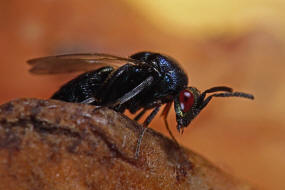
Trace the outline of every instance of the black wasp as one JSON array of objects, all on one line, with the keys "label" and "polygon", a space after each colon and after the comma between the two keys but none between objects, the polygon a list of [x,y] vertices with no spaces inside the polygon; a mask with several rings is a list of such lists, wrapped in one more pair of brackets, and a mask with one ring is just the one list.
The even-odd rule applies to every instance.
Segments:
[{"label": "black wasp", "polygon": [[[108,107],[122,113],[127,110],[134,114],[138,111],[142,110],[136,115],[135,120],[139,120],[145,113],[148,109],[153,109],[143,123],[146,128],[158,112],[162,105],[165,105],[162,115],[167,129],[174,140],[175,139],[168,126],[167,120],[167,116],[173,101],[176,114],[177,128],[179,132],[189,125],[190,123],[210,101],[214,97],[240,97],[254,99],[253,95],[240,92],[234,92],[231,88],[224,86],[219,86],[208,89],[201,93],[196,87],[187,87],[188,79],[187,75],[175,60],[168,56],[159,53],[147,52],[140,52],[130,56],[129,58],[124,58],[112,55],[96,53],[92,54],[74,54],[54,56],[32,59],[27,62],[33,67],[30,71],[37,74],[51,74],[81,71],[87,71],[74,79],[68,82],[59,89],[51,98],[69,102],[76,102]],[[139,139],[136,154],[138,154],[140,144],[145,131],[144,129]]]}]

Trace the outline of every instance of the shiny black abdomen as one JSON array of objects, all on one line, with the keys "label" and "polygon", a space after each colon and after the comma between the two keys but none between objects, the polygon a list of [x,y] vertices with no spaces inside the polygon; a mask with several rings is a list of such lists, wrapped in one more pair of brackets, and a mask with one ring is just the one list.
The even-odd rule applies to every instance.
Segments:
[{"label": "shiny black abdomen", "polygon": [[97,94],[100,92],[105,80],[108,76],[114,69],[114,68],[107,66],[109,67],[103,67],[99,69],[81,74],[72,80],[63,85],[57,92],[55,92],[51,98],[54,99],[61,100],[69,102],[81,102],[89,98],[98,96]]}]

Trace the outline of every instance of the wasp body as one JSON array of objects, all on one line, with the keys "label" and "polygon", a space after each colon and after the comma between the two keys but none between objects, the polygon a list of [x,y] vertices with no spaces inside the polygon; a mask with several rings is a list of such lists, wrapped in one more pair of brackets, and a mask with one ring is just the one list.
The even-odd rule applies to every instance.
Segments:
[{"label": "wasp body", "polygon": [[[131,55],[129,58],[124,58],[106,54],[76,54],[53,56],[34,59],[27,61],[33,66],[31,72],[39,74],[49,74],[79,71],[87,71],[64,85],[50,98],[70,102],[85,103],[100,106],[106,106],[122,113],[127,110],[134,114],[141,110],[135,118],[135,120],[139,120],[146,111],[152,109],[153,110],[143,123],[146,128],[158,112],[161,106],[165,105],[164,111],[162,112],[165,123],[168,130],[173,139],[175,139],[168,127],[167,120],[167,116],[172,103],[174,102],[174,106],[176,114],[177,126],[178,131],[183,131],[200,112],[210,101],[214,97],[239,97],[253,99],[253,95],[240,92],[234,92],[230,87],[220,86],[211,88],[201,93],[196,87],[187,87],[188,83],[188,79],[187,75],[177,62],[173,58],[159,53],[147,52],[142,52]],[[143,132],[139,141],[142,140]]]}]

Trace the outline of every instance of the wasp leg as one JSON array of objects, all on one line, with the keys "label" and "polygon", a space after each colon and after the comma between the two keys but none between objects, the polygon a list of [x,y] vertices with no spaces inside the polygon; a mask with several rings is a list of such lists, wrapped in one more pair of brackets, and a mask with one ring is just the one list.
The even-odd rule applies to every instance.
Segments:
[{"label": "wasp leg", "polygon": [[145,132],[147,129],[148,124],[150,123],[158,112],[161,106],[162,105],[158,105],[151,113],[146,119],[143,124],[144,127],[143,130],[140,135],[138,139],[138,140],[135,153],[135,159],[139,158],[137,157],[139,156],[141,143]]},{"label": "wasp leg", "polygon": [[118,105],[122,104],[128,101],[135,96],[145,89],[145,88],[153,84],[154,78],[151,76],[150,76],[147,78],[141,83],[133,89],[125,94],[114,102],[113,102],[108,105],[112,105],[110,106],[114,107]]},{"label": "wasp leg", "polygon": [[119,86],[116,84],[120,79],[120,77],[124,76],[126,72],[127,72],[131,69],[133,65],[128,63],[111,72],[103,83],[104,83],[104,88],[102,89],[99,97],[101,97],[101,101],[102,105],[106,106],[107,103],[107,106],[111,104],[113,101],[110,102],[111,99],[112,101],[114,98],[109,96],[113,94],[112,91],[113,88]]},{"label": "wasp leg", "polygon": [[143,109],[140,113],[135,116],[134,120],[137,121],[146,113],[147,109]]},{"label": "wasp leg", "polygon": [[151,113],[146,119],[143,124],[144,127],[146,128],[153,119],[158,112],[161,106],[162,105],[158,105]]},{"label": "wasp leg", "polygon": [[178,142],[171,131],[168,124],[167,117],[169,113],[170,108],[172,104],[172,102],[168,102],[170,103],[167,103],[162,112],[161,116],[162,116],[167,130],[169,134],[175,143],[178,145]]},{"label": "wasp leg", "polygon": [[[137,67],[139,66],[134,67],[134,65],[130,64],[125,64],[125,65],[112,72],[104,82],[104,89],[101,90],[100,96],[102,99],[101,103],[105,106],[113,107],[113,109],[116,105],[120,105],[126,102],[138,94],[142,91],[147,87],[152,85],[154,81],[153,70],[153,68],[147,65],[145,66]],[[131,76],[130,82],[131,88],[127,90],[128,87],[124,86],[123,88],[125,92],[121,93],[122,86],[122,81],[126,80],[126,76]],[[144,74],[142,75],[137,76],[139,72]],[[142,79],[138,81],[137,77]],[[132,83],[132,76],[134,80]]]},{"label": "wasp leg", "polygon": [[97,100],[93,97],[89,97],[91,98],[88,98],[80,102],[80,103],[85,104],[91,104],[95,102]]}]

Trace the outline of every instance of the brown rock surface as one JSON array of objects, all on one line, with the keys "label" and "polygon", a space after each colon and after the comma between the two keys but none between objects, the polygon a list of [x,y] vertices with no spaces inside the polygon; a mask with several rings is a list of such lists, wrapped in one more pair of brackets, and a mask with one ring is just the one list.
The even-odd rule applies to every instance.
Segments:
[{"label": "brown rock surface", "polygon": [[139,158],[135,159],[134,154],[138,137],[142,128],[137,123],[118,113],[106,108],[99,109],[94,106],[61,102],[52,100],[20,99],[1,105],[0,108],[0,189],[78,189],[167,189],[216,190],[250,190],[250,186],[239,182],[221,171],[203,158],[192,151],[177,147],[172,141],[151,129],[147,130],[143,139]]}]

